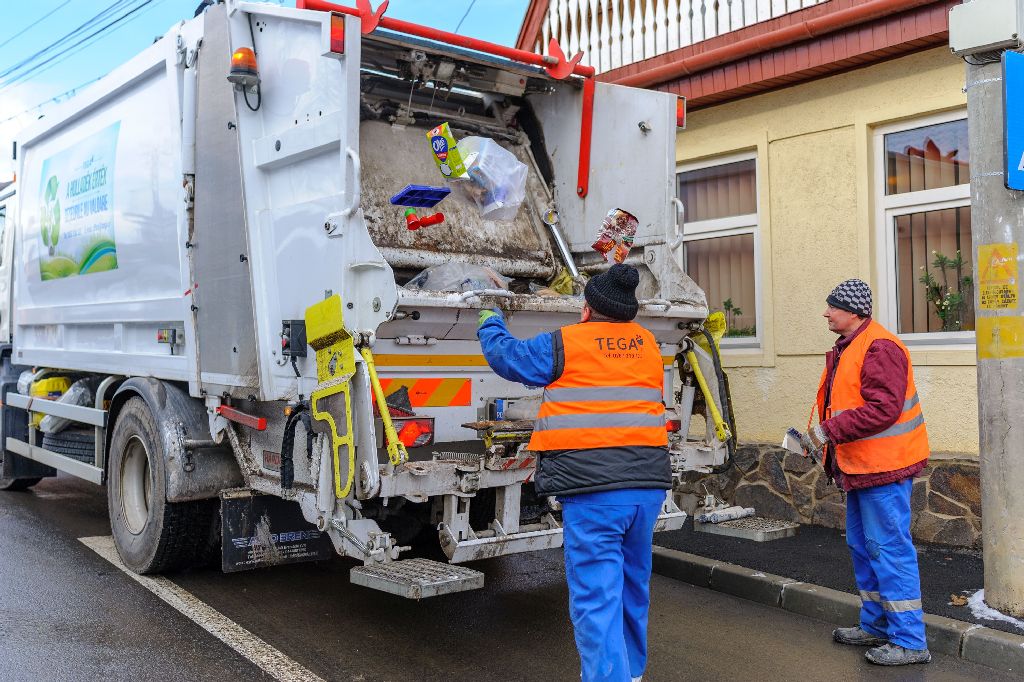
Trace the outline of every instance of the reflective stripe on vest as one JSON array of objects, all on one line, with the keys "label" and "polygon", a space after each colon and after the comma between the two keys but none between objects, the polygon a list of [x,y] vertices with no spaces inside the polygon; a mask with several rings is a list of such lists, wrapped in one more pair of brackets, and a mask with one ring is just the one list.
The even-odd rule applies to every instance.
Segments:
[{"label": "reflective stripe on vest", "polygon": [[868,349],[875,340],[883,339],[895,343],[907,358],[907,387],[902,411],[896,422],[882,432],[848,443],[836,444],[835,451],[840,470],[849,474],[876,473],[901,469],[926,459],[929,454],[928,438],[919,398],[915,385],[909,352],[899,339],[872,320],[858,334],[838,357],[831,393],[831,404],[827,411],[824,405],[827,371],[822,374],[817,401],[819,415],[824,419],[836,416],[848,410],[863,406],[865,402],[861,394],[861,372]]},{"label": "reflective stripe on vest", "polygon": [[564,354],[564,366],[561,376],[546,388],[528,448],[537,451],[639,446],[667,446],[663,398],[664,367],[657,341],[650,332],[634,322],[588,322],[565,327],[561,331]]}]

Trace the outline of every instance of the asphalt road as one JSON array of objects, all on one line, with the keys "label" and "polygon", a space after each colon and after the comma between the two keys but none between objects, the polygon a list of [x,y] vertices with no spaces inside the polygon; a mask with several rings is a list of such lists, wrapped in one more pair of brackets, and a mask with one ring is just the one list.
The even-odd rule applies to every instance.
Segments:
[{"label": "asphalt road", "polygon": [[[413,602],[348,584],[349,560],[290,566],[231,575],[205,570],[169,576],[173,582],[325,680],[503,680],[579,680],[579,674],[567,609],[560,551],[478,562],[487,577],[484,590]],[[270,679],[267,674],[82,544],[78,538],[109,534],[103,490],[64,476],[42,482],[28,493],[0,493],[0,680],[199,680]],[[938,655],[932,665],[882,670],[863,661],[862,651],[832,644],[829,624],[655,576],[650,631],[650,663],[645,680],[860,680],[1011,680],[1019,677]]]}]

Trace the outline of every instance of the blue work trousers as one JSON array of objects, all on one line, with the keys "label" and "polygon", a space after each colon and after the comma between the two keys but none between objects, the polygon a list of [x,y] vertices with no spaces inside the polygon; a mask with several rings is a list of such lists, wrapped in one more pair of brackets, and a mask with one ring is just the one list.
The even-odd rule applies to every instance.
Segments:
[{"label": "blue work trousers", "polygon": [[642,675],[647,662],[647,634],[653,529],[661,508],[661,503],[605,505],[574,501],[563,504],[564,540],[564,555],[570,602],[570,613],[581,662],[582,682],[627,682]]},{"label": "blue work trousers", "polygon": [[911,502],[912,478],[898,482],[849,492],[847,496],[847,542],[851,552],[857,585],[862,599],[861,628],[875,636],[886,637],[893,644],[916,650],[927,648],[925,636],[917,555],[911,537]]}]

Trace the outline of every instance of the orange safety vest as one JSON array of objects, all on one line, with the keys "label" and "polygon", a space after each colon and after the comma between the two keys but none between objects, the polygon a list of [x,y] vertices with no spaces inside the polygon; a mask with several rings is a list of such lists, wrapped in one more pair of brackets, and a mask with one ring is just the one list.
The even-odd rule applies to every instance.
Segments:
[{"label": "orange safety vest", "polygon": [[564,368],[560,377],[546,387],[528,448],[537,451],[639,446],[668,446],[664,409],[664,367],[659,346],[653,334],[635,322],[585,322],[560,329],[564,353]]},{"label": "orange safety vest", "polygon": [[828,419],[845,411],[863,406],[865,402],[861,394],[861,371],[868,350],[873,341],[883,339],[895,342],[907,358],[907,388],[902,413],[894,424],[880,433],[848,443],[836,444],[835,451],[840,470],[849,474],[865,474],[898,470],[916,464],[930,455],[927,433],[913,375],[909,352],[896,336],[887,331],[883,326],[872,320],[843,351],[838,359],[832,386],[830,404],[826,410],[824,403],[827,377],[827,366],[822,374],[816,402],[820,420]]}]

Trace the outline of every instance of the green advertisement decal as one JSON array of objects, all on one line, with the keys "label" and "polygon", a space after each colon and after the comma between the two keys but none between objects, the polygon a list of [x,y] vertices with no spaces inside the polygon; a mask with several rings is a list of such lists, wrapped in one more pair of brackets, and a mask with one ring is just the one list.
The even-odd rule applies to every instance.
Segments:
[{"label": "green advertisement decal", "polygon": [[116,269],[118,265],[116,250],[113,200],[116,150],[120,123],[116,123],[43,162],[40,190],[40,253],[39,262],[41,279],[50,280]]}]

